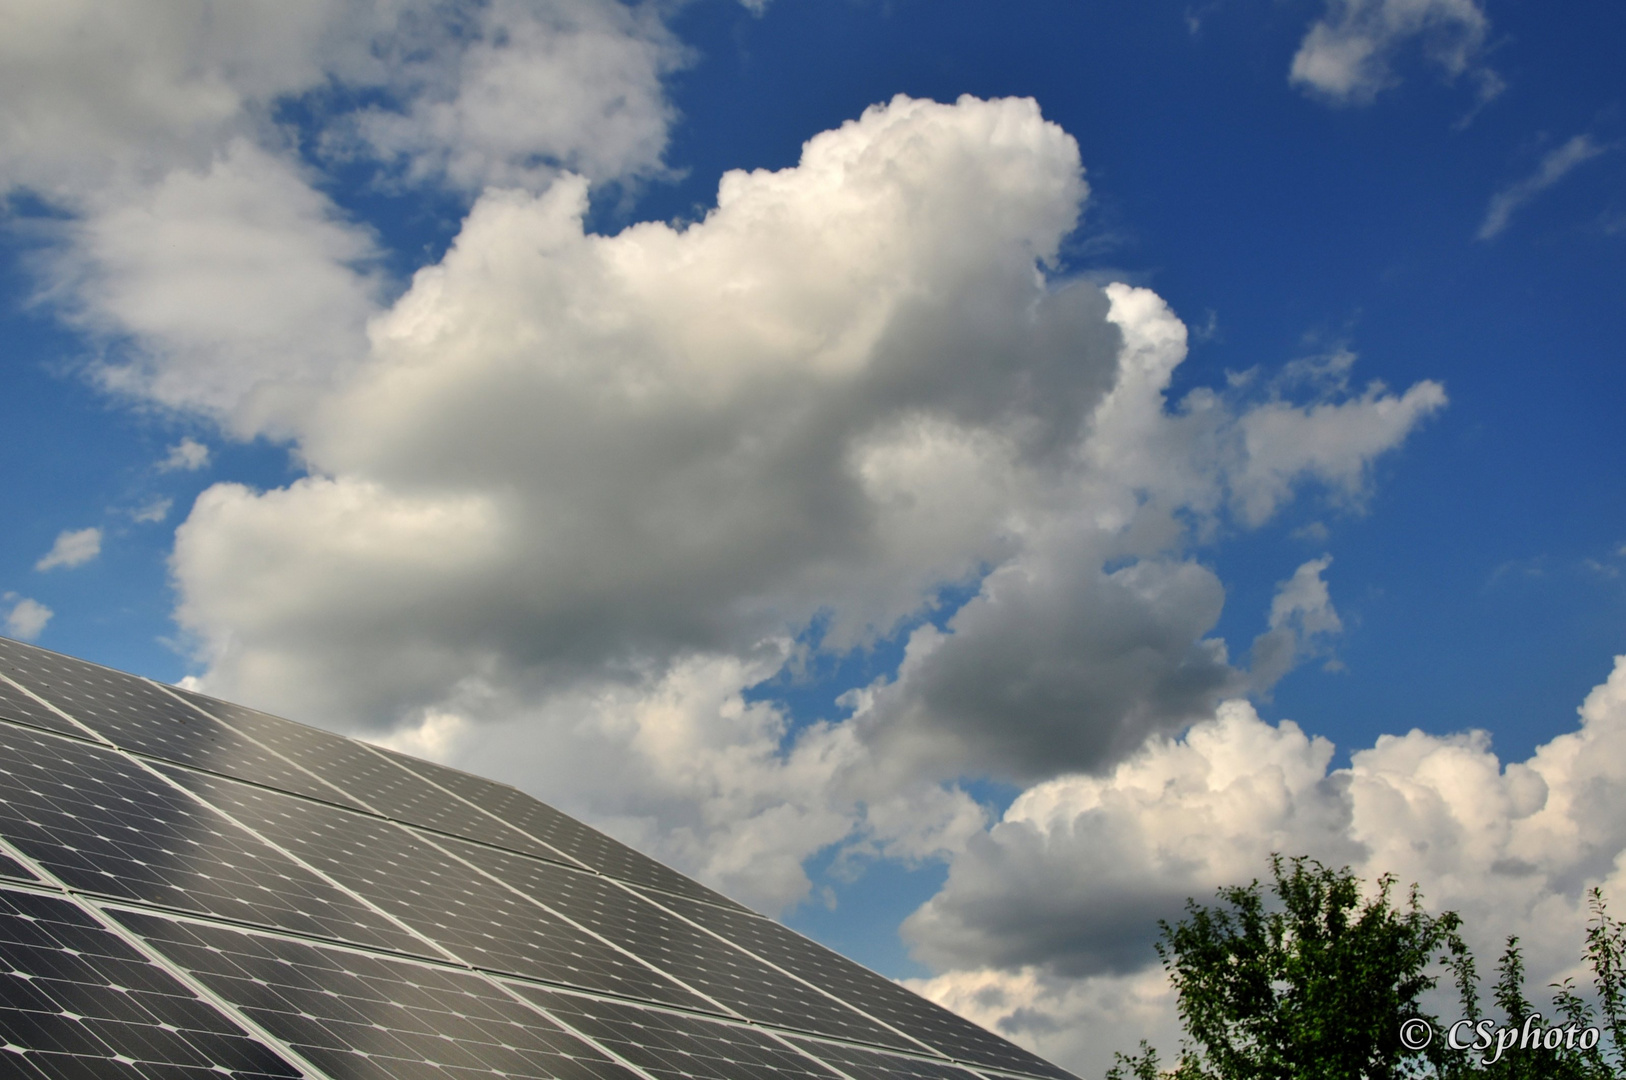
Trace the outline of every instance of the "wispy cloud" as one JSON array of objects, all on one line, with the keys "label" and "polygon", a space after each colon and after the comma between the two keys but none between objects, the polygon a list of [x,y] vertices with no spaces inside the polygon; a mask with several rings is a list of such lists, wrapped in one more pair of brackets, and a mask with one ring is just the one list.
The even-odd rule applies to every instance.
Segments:
[{"label": "wispy cloud", "polygon": [[152,500],[131,512],[132,520],[138,523],[152,523],[164,520],[168,515],[173,505],[173,499],[160,497]]},{"label": "wispy cloud", "polygon": [[57,568],[72,568],[85,564],[98,556],[101,550],[102,534],[100,528],[91,527],[85,529],[64,531],[58,535],[50,551],[35,564],[36,571],[47,571]]},{"label": "wispy cloud", "polygon": [[1545,155],[1535,173],[1495,194],[1490,200],[1485,217],[1477,233],[1478,240],[1490,240],[1505,230],[1514,213],[1541,193],[1555,184],[1579,165],[1603,153],[1608,147],[1599,144],[1587,134],[1580,134]]},{"label": "wispy cloud", "polygon": [[[15,600],[5,618],[5,629],[8,636],[21,640],[35,640],[55,613],[50,608],[30,598],[22,598]],[[7,594],[5,600],[10,600],[17,594]]]},{"label": "wispy cloud", "polygon": [[189,437],[185,437],[177,444],[169,448],[168,456],[158,464],[159,471],[196,471],[206,466],[210,460],[210,452],[207,446]]},{"label": "wispy cloud", "polygon": [[1393,69],[1394,56],[1413,42],[1420,43],[1426,56],[1452,79],[1467,73],[1477,84],[1480,103],[1493,99],[1504,87],[1502,80],[1481,62],[1490,23],[1476,0],[1328,0],[1324,14],[1308,31],[1291,63],[1290,82],[1314,96],[1336,105],[1364,105],[1400,81]]}]

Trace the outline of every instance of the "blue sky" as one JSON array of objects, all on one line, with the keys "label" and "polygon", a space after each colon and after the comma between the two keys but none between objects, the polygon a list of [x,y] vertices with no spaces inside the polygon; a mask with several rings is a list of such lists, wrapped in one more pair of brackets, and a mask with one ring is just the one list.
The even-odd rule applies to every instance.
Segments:
[{"label": "blue sky", "polygon": [[[0,410],[0,615],[10,636],[345,730],[517,782],[1081,1070],[1097,1068],[1126,1031],[1167,1039],[1172,1016],[1150,948],[1154,919],[1288,848],[1411,878],[1497,936],[1519,931],[1546,972],[1568,963],[1582,884],[1619,882],[1626,838],[1570,794],[1626,770],[1626,575],[1626,442],[1619,437],[1626,327],[1626,123],[1619,66],[1626,8],[1602,3],[1568,15],[1497,0],[1219,0],[1209,3],[731,2],[238,5],[141,0],[119,25],[75,4],[13,4],[0,50],[0,312],[6,346]],[[1159,811],[1134,793],[1171,784]]]}]

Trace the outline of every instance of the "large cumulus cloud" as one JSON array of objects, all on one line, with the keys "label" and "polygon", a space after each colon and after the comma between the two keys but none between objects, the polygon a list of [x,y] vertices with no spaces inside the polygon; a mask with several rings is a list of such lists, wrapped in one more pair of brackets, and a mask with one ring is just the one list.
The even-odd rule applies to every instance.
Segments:
[{"label": "large cumulus cloud", "polygon": [[[1153,733],[1177,730],[1250,681],[1212,634],[1224,588],[1192,546],[1217,530],[1256,527],[1307,483],[1344,502],[1361,496],[1369,464],[1444,403],[1441,387],[1320,389],[1305,397],[1208,391],[1166,399],[1186,346],[1185,327],[1151,291],[1065,279],[1054,263],[1087,195],[1078,145],[1027,100],[931,102],[899,98],[808,142],[795,168],[726,174],[712,212],[694,224],[640,223],[608,237],[583,230],[588,181],[565,177],[542,190],[490,189],[477,200],[451,249],[368,327],[368,348],[299,415],[296,446],[311,475],[276,491],[220,485],[205,493],[178,532],[173,564],[183,623],[200,642],[209,689],[486,768],[541,790],[771,908],[806,894],[802,860],[833,843],[907,860],[940,857],[982,826],[981,811],[951,784],[967,774],[1029,780],[1112,765]],[[852,715],[790,717],[746,692],[807,654],[870,648],[906,633],[903,666],[844,698]],[[1271,619],[1291,661],[1305,617],[1296,599]],[[612,771],[627,779],[613,788],[581,780]]]},{"label": "large cumulus cloud", "polygon": [[1348,768],[1330,769],[1333,747],[1287,721],[1271,726],[1240,700],[1227,703],[1180,738],[1156,739],[1105,775],[1059,777],[1027,789],[991,829],[974,835],[954,858],[946,886],[903,925],[917,955],[941,973],[918,987],[1079,1068],[1098,1071],[1144,1034],[1175,1046],[1173,1003],[1151,948],[1157,918],[1178,919],[1187,896],[1208,902],[1217,887],[1260,877],[1271,853],[1310,854],[1333,866],[1351,865],[1369,881],[1386,872],[1423,884],[1428,908],[1462,912],[1470,941],[1487,969],[1509,933],[1520,937],[1535,986],[1576,973],[1586,913],[1581,901],[1585,889],[1598,884],[1619,905],[1626,876],[1626,656],[1581,705],[1579,727],[1544,744],[1525,762],[1501,762],[1484,732],[1388,735],[1352,755]]}]

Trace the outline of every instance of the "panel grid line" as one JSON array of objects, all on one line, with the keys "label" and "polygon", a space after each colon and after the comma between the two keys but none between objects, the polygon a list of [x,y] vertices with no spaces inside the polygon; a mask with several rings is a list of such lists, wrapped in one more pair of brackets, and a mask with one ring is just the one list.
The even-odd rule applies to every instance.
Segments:
[{"label": "panel grid line", "polygon": [[[308,768],[248,733],[207,712],[195,703],[175,692],[174,688],[147,678],[149,684],[185,707],[208,719],[225,727],[267,752],[290,765],[337,794],[344,802],[337,802],[333,805],[352,804],[359,800]],[[235,776],[231,778],[250,783],[257,782],[247,778]],[[170,760],[154,754],[149,755],[160,760]],[[224,772],[216,775],[231,775]],[[215,771],[205,769],[199,771]],[[307,794],[306,797],[316,798]]]},{"label": "panel grid line", "polygon": [[[561,1023],[490,973],[423,957],[384,953],[346,943],[316,943],[304,942],[278,931],[249,927],[237,931],[249,937],[270,942],[287,942],[316,950],[324,954],[337,953],[361,959],[378,959],[393,965],[446,973],[458,978],[475,979],[510,1003],[553,1024],[643,1080],[657,1080],[595,1040]],[[202,929],[218,926],[216,921],[189,915],[166,916],[169,921]],[[119,904],[109,908],[139,915],[144,911],[135,905]]]},{"label": "panel grid line", "polygon": [[[605,947],[639,968],[675,984],[697,1000],[708,1002],[726,1015],[729,1011],[726,1006],[704,994],[673,973],[661,969],[564,913],[513,886],[437,843],[421,829],[389,818],[359,814],[346,808],[328,806],[296,794],[245,784],[269,792],[276,798],[318,805],[338,814],[353,814],[376,822],[382,827],[398,833],[410,844],[422,844],[439,853],[446,859],[522,902],[538,909]],[[458,950],[455,943],[435,941],[444,953],[471,970],[499,972],[503,974],[525,976],[525,973],[492,967]],[[232,815],[217,802],[210,800],[208,793],[191,792],[192,796],[240,821],[240,815]],[[359,889],[345,885],[351,893],[366,899]],[[412,928],[420,937],[434,941],[427,934]],[[233,778],[222,778],[228,784],[243,784]],[[165,768],[180,769],[184,767],[167,762]],[[411,923],[398,917],[396,921],[411,928]],[[577,985],[560,980],[559,985],[573,987]],[[264,829],[252,830],[257,835],[266,835]],[[628,1000],[642,1000],[628,993]],[[376,903],[372,903],[375,908],[386,910]],[[300,859],[310,866],[309,860]]]},{"label": "panel grid line", "polygon": [[[67,731],[57,727],[42,728],[66,737],[77,738],[103,746],[113,746],[110,741],[90,727],[52,703],[41,697],[31,690],[0,672],[0,683],[8,689],[13,690],[71,724],[73,728]],[[31,724],[27,719],[5,716],[0,718],[10,722],[37,727],[41,725]]]},{"label": "panel grid line", "polygon": [[284,1043],[228,1002],[221,998],[184,968],[174,963],[138,935],[128,930],[102,910],[100,905],[84,898],[74,897],[79,906],[89,910],[100,923],[135,949],[156,966],[165,971],[203,1000],[212,1005],[307,1073],[310,1080],[336,1080],[317,1068],[291,1047]]},{"label": "panel grid line", "polygon": [[[128,755],[150,773],[161,778],[163,782],[213,811],[325,882],[359,904],[442,955],[452,955],[432,939],[420,933],[388,912],[283,847],[275,843],[222,809],[212,804],[162,772],[133,755]],[[169,763],[175,767],[185,767],[175,763]],[[453,957],[458,964],[463,962]]]},{"label": "panel grid line", "polygon": [[[425,842],[499,886],[615,950],[620,954],[658,974],[662,975],[695,996],[716,1006],[724,1016],[739,1015],[687,982],[676,973],[661,969],[566,914],[515,887],[473,863],[459,857],[455,853],[427,838],[419,837]],[[409,835],[417,831],[397,822],[396,827],[408,829]]]},{"label": "panel grid line", "polygon": [[[26,987],[26,999],[6,1003],[27,1017],[53,1019],[58,1035],[18,1046],[21,1058],[58,1075],[62,1068],[79,1077],[92,1061],[167,1069],[166,1061],[145,1056],[163,1050],[166,1038],[173,1053],[178,1038],[188,1054],[229,1051],[244,1066],[256,1039],[262,1050],[282,1059],[274,1063],[261,1059],[253,1064],[298,1069],[310,1080],[330,1079],[205,989],[83,897],[68,895],[46,884],[6,883],[0,894],[6,928],[2,969],[14,993]],[[38,897],[47,907],[30,912],[19,906],[18,897]],[[128,953],[122,957],[94,938],[102,934]],[[70,1047],[60,1037],[79,1027],[80,1041]],[[77,914],[79,921],[62,919],[63,909]],[[194,1000],[203,1012],[185,1007]],[[256,1068],[251,1075],[270,1078]],[[152,1038],[164,1032],[156,1046]]]},{"label": "panel grid line", "polygon": [[[148,763],[142,756],[114,747],[99,748],[136,765],[142,772],[222,818],[364,908],[441,955],[449,955],[434,941],[403,923],[394,916],[307,863],[296,855],[258,833],[220,808],[214,806]],[[130,898],[74,886],[39,865],[37,860],[29,859],[26,864],[31,869],[38,867],[48,881],[60,883],[65,892],[129,902]],[[224,923],[253,926],[258,924],[211,912],[209,916]],[[289,929],[291,936],[323,941],[332,940],[319,935],[307,935]],[[141,905],[160,910],[186,911],[162,904],[148,902]]]},{"label": "panel grid line", "polygon": [[[878,1025],[916,1043],[929,1054],[944,1060],[953,1060],[950,1056],[923,1041],[918,1037],[905,1031],[851,1002],[843,999],[810,982],[794,972],[774,963],[769,959],[743,945],[732,941],[708,927],[688,918],[665,904],[660,904],[653,898],[641,896],[645,901],[656,905],[676,918],[730,947],[738,948],[767,966],[791,978],[814,992],[857,1011]],[[636,896],[640,895],[639,891],[621,882],[614,883]]]}]

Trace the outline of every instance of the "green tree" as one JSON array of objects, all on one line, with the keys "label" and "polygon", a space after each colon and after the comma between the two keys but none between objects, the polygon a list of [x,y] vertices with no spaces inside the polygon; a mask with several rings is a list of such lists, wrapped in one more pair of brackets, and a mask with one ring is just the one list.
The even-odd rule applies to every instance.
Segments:
[{"label": "green tree", "polygon": [[[1562,1056],[1570,1071],[1566,1075],[1592,1080],[1626,1076],[1626,924],[1609,916],[1601,890],[1595,887],[1589,891],[1588,900],[1591,916],[1585,938],[1583,958],[1592,971],[1595,1006],[1577,993],[1570,978],[1555,986],[1554,1006],[1566,1023],[1580,1028],[1599,1027],[1606,1037],[1587,1051],[1567,1052]],[[1516,939],[1510,939],[1509,951],[1516,949]]]},{"label": "green tree", "polygon": [[[1423,910],[1415,884],[1403,906],[1393,902],[1393,876],[1380,877],[1375,894],[1363,902],[1361,883],[1347,867],[1335,871],[1307,858],[1272,857],[1271,899],[1258,882],[1219,890],[1220,903],[1208,908],[1188,899],[1186,918],[1173,927],[1165,920],[1157,950],[1178,992],[1179,1012],[1187,1037],[1175,1066],[1165,1071],[1155,1049],[1142,1040],[1138,1054],[1119,1054],[1107,1080],[1383,1080],[1422,1076],[1451,1080],[1616,1080],[1626,1075],[1626,926],[1608,915],[1600,890],[1589,893],[1591,914],[1583,957],[1593,974],[1592,997],[1584,999],[1568,981],[1554,985],[1553,1010],[1532,1024],[1600,1028],[1604,1037],[1596,1045],[1453,1050],[1444,1035],[1450,1028],[1422,1010],[1420,999],[1449,971],[1461,1002],[1455,1020],[1481,1021],[1474,960],[1460,938],[1460,918],[1451,911],[1434,917]],[[1524,989],[1524,964],[1517,938],[1510,937],[1498,965],[1493,998],[1502,1025],[1517,1027],[1536,1015]],[[1425,1048],[1409,1050],[1400,1037],[1407,1020],[1430,1024],[1434,1035]]]},{"label": "green tree", "polygon": [[[1437,983],[1430,971],[1438,962],[1471,980],[1471,959],[1458,933],[1460,921],[1455,912],[1434,916],[1423,910],[1415,886],[1403,907],[1392,900],[1393,876],[1380,877],[1376,895],[1362,902],[1360,882],[1347,868],[1336,871],[1310,859],[1272,857],[1274,903],[1267,904],[1260,882],[1219,890],[1222,903],[1210,908],[1188,900],[1187,917],[1174,927],[1163,921],[1158,951],[1178,991],[1180,1016],[1189,1039],[1172,1074],[1184,1080],[1390,1079],[1431,1071],[1432,1059],[1401,1044],[1401,1024],[1412,1018],[1434,1023],[1418,1002]],[[1109,1080],[1144,1079],[1159,1072],[1154,1049],[1144,1046],[1138,1055],[1120,1055]]]}]

